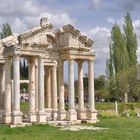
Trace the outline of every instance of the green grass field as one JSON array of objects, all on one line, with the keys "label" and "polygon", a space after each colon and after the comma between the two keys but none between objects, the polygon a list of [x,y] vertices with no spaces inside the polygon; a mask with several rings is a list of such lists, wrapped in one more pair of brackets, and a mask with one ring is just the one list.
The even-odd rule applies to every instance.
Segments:
[{"label": "green grass field", "polygon": [[85,130],[77,132],[66,131],[62,131],[58,129],[60,128],[53,127],[46,125],[36,125],[30,126],[23,128],[10,128],[7,126],[0,126],[0,140],[139,140],[140,138],[140,119],[135,117],[126,118],[122,117],[118,117],[120,118],[101,118],[99,123],[94,125],[97,126],[101,126],[99,127],[110,128],[107,130],[94,131],[92,130]]}]

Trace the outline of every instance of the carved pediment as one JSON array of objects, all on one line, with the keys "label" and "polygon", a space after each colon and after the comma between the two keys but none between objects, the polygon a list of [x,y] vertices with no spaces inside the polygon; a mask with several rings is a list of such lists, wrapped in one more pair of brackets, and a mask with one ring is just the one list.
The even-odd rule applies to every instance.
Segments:
[{"label": "carved pediment", "polygon": [[93,45],[93,41],[86,36],[81,34],[79,30],[75,29],[72,25],[68,25],[64,26],[56,32],[57,38],[57,45],[61,47],[61,49],[67,49],[65,48],[70,49],[70,48],[72,49],[85,50],[89,50],[89,48]]},{"label": "carved pediment", "polygon": [[19,43],[23,49],[28,47],[29,48],[34,49],[32,48],[41,47],[48,47],[50,45],[54,44],[55,36],[55,35],[52,30],[53,26],[51,23],[48,23],[47,18],[42,18],[40,21],[40,26],[38,26],[22,34],[18,37]]},{"label": "carved pediment", "polygon": [[42,31],[35,34],[33,34],[27,37],[23,36],[25,37],[21,36],[23,35],[19,36],[19,40],[20,44],[21,45],[23,49],[39,49],[37,48],[41,49],[44,48],[44,49],[49,46],[54,44],[55,42],[55,34],[53,32],[49,32],[45,30],[46,31]]}]

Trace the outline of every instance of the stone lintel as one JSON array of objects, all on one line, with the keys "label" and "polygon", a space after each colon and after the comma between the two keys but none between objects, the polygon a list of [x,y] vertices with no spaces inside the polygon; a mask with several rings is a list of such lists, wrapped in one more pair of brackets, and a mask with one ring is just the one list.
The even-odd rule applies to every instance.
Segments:
[{"label": "stone lintel", "polygon": [[85,54],[81,55],[75,54],[67,55],[69,54],[63,54],[65,55],[61,55],[60,58],[63,60],[67,60],[71,59],[76,60],[86,61],[91,60],[95,60],[95,56],[89,55],[83,55]]},{"label": "stone lintel", "polygon": [[33,56],[35,57],[40,56],[45,57],[45,51],[35,50],[34,49],[30,50],[25,49],[21,49],[20,52],[21,55],[26,56]]}]

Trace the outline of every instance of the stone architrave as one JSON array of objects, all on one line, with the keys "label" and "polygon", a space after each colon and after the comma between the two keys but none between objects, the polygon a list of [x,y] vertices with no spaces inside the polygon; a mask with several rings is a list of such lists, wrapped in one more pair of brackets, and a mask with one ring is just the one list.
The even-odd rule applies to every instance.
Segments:
[{"label": "stone architrave", "polygon": [[59,100],[58,113],[58,120],[66,120],[66,113],[65,109],[64,94],[64,76],[63,61],[61,60],[59,60],[58,69],[58,90],[59,94],[58,92],[59,96]]},{"label": "stone architrave", "polygon": [[13,92],[12,97],[13,95],[13,100],[12,115],[12,123],[17,125],[18,124],[22,124],[22,113],[20,111],[20,64],[19,66],[20,60],[20,56],[18,55],[14,55],[13,58]]},{"label": "stone architrave", "polygon": [[77,112],[75,110],[75,103],[74,88],[74,61],[73,60],[69,60],[68,63],[68,99],[69,103],[68,104],[68,108],[67,119],[71,121],[73,121],[77,120]]},{"label": "stone architrave", "polygon": [[38,96],[39,102],[38,100],[39,106],[38,117],[37,118],[38,122],[42,123],[46,122],[46,114],[44,106],[44,65],[43,58],[40,56],[39,55],[38,62]]},{"label": "stone architrave", "polygon": [[77,116],[78,114],[78,119],[82,120],[86,120],[86,111],[84,107],[84,94],[83,79],[83,70],[82,66],[83,62],[84,61],[80,60],[78,62],[77,60],[78,66],[78,109]]},{"label": "stone architrave", "polygon": [[3,118],[3,122],[7,124],[11,123],[11,57],[5,57],[5,85],[4,100],[4,109]]},{"label": "stone architrave", "polygon": [[88,90],[89,104],[89,109],[87,111],[87,118],[91,124],[93,121],[93,123],[97,122],[97,112],[95,108],[95,99],[94,95],[95,97],[94,90],[94,74],[93,69],[94,71],[93,67],[93,63],[94,61],[93,60],[89,60],[88,63]]},{"label": "stone architrave", "polygon": [[35,103],[35,62],[34,58],[30,59],[32,58],[28,59],[28,62],[29,66],[28,64],[29,68],[29,111],[28,118],[30,122],[36,122],[37,120],[36,116]]}]

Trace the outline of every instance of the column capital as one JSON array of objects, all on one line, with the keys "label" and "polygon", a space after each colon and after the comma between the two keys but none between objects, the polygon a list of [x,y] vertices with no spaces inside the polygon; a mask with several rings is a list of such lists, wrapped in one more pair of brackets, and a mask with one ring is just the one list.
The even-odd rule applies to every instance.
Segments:
[{"label": "column capital", "polygon": [[84,60],[76,60],[76,62],[78,65],[82,65],[84,62]]},{"label": "column capital", "polygon": [[5,61],[10,62],[11,62],[12,57],[8,56],[4,56],[5,60]]},{"label": "column capital", "polygon": [[68,59],[68,61],[69,65],[73,65],[74,63],[74,59]]},{"label": "column capital", "polygon": [[68,58],[67,61],[74,61],[76,59],[72,58]]},{"label": "column capital", "polygon": [[59,60],[58,63],[58,67],[63,67],[64,63],[64,60]]},{"label": "column capital", "polygon": [[35,65],[35,61],[33,59],[29,59],[27,60],[28,64],[29,65]]},{"label": "column capital", "polygon": [[13,58],[20,58],[20,55],[19,54],[15,54],[14,53]]},{"label": "column capital", "polygon": [[43,62],[44,61],[42,56],[38,56],[38,62]]},{"label": "column capital", "polygon": [[53,65],[51,68],[51,70],[56,70],[57,69],[57,65]]},{"label": "column capital", "polygon": [[35,66],[38,67],[38,59],[35,58]]}]

